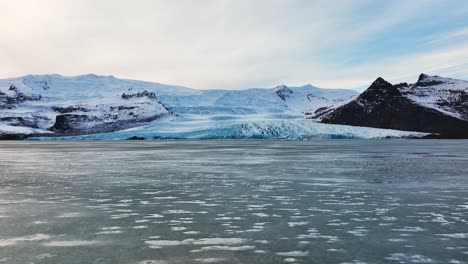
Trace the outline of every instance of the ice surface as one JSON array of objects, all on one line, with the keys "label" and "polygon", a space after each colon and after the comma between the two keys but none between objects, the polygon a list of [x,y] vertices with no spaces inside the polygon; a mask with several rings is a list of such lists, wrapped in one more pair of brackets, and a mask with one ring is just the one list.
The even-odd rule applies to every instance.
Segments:
[{"label": "ice surface", "polygon": [[0,179],[0,212],[4,217],[0,222],[0,254],[7,264],[38,263],[58,264],[105,263],[202,263],[251,264],[292,263],[445,263],[467,262],[468,212],[466,193],[468,182],[465,172],[468,159],[466,140],[432,142],[420,140],[312,140],[308,141],[250,140],[231,141],[227,140],[201,141],[184,141],[58,142],[2,142],[0,146],[0,166],[3,173]]},{"label": "ice surface", "polygon": [[33,235],[21,237],[8,238],[0,239],[0,247],[14,246],[15,245],[22,242],[29,242],[46,240],[50,238],[50,235],[42,234],[37,234]]},{"label": "ice surface", "polygon": [[43,243],[44,246],[49,247],[80,247],[84,246],[85,247],[90,246],[94,246],[92,247],[103,243],[100,241],[92,240],[88,241],[80,240],[74,240],[70,241],[52,241]]}]

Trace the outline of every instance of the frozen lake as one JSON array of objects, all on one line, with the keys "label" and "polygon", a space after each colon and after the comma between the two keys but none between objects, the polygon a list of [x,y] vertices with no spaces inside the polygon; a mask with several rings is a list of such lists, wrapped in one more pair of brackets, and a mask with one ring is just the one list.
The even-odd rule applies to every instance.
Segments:
[{"label": "frozen lake", "polygon": [[209,263],[425,263],[468,263],[468,141],[387,140],[247,141],[160,141],[0,142],[0,263],[41,263],[64,264],[83,263],[104,264],[127,263],[134,264]]}]

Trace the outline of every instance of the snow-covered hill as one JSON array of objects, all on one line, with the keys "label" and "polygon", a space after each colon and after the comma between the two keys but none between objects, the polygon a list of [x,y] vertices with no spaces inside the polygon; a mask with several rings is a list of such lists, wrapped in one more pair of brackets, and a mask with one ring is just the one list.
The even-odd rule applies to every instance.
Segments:
[{"label": "snow-covered hill", "polygon": [[321,108],[315,111],[314,118],[322,122],[326,123],[394,129],[438,133],[449,135],[468,136],[468,82],[466,81],[421,74],[417,82],[413,84],[404,83],[393,85],[379,78],[365,91],[354,99],[329,107]]},{"label": "snow-covered hill", "polygon": [[28,76],[17,78],[0,80],[0,122],[3,126],[2,133],[19,133],[30,128],[31,133],[43,133],[64,135],[114,131],[134,126],[138,124],[155,120],[171,114],[167,108],[160,102],[155,93],[146,90],[144,85],[134,87],[128,82],[122,82],[114,77],[89,75],[74,77],[65,77],[57,75],[47,75],[43,76]]}]

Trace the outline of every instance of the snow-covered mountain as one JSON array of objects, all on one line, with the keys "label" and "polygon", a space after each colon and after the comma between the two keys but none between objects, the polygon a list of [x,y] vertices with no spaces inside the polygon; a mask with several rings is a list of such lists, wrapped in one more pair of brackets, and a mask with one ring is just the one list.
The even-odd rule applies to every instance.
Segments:
[{"label": "snow-covered mountain", "polygon": [[425,74],[421,74],[417,82],[412,85],[401,85],[400,88],[401,93],[407,98],[422,106],[430,108],[459,119],[468,120],[468,83],[467,81],[441,77],[439,76],[430,76]]},{"label": "snow-covered mountain", "polygon": [[331,105],[356,95],[356,91],[335,89],[322,89],[309,85],[298,87],[288,87],[283,85],[269,89],[223,90],[197,90],[184,87],[139,81],[118,79],[112,76],[100,76],[90,74],[74,77],[67,77],[59,75],[30,75],[22,77],[0,80],[0,135],[4,138],[22,137],[28,135],[69,136],[111,132],[142,126],[156,128],[164,121],[177,127],[176,123],[182,121],[190,127],[194,122],[209,121],[210,126],[219,126],[227,120],[258,120],[303,118],[305,111]]},{"label": "snow-covered mountain", "polygon": [[377,79],[369,88],[356,98],[329,107],[321,108],[315,111],[313,118],[325,123],[381,128],[438,133],[449,135],[455,135],[468,134],[468,82],[466,81],[421,74],[417,82],[413,84],[404,83],[393,85],[381,78]]},{"label": "snow-covered mountain", "polygon": [[[236,138],[289,138],[294,139],[317,138],[362,138],[417,137],[427,134],[413,131],[433,132],[442,126],[459,128],[466,123],[467,112],[467,82],[433,76],[422,75],[414,85],[402,84],[393,86],[380,78],[366,91],[360,95],[355,91],[339,89],[322,89],[309,85],[298,87],[279,86],[267,89],[255,88],[243,90],[199,90],[178,86],[132,80],[119,79],[112,76],[89,75],[70,77],[56,75],[34,75],[0,80],[0,139],[16,138],[51,139],[165,139],[176,138],[191,139]],[[322,122],[350,125],[354,126],[322,124],[310,119],[314,114]]]},{"label": "snow-covered mountain", "polygon": [[298,87],[289,87],[282,85],[277,87],[269,89],[261,89],[257,88],[242,90],[190,90],[183,92],[174,94],[163,89],[154,89],[163,102],[176,114],[182,115],[187,114],[200,114],[204,115],[219,114],[233,114],[237,115],[256,114],[282,114],[294,116],[303,116],[303,113],[311,108],[315,109],[321,107],[330,105],[339,102],[357,94],[357,92],[351,90],[333,89],[322,89],[309,85]]},{"label": "snow-covered mountain", "polygon": [[103,132],[113,131],[131,127],[137,124],[152,121],[170,115],[169,110],[160,102],[155,93],[140,87],[136,89],[126,82],[122,83],[117,78],[92,75],[73,77],[65,77],[57,75],[31,76],[0,80],[0,131],[4,134],[51,134],[64,135]]}]

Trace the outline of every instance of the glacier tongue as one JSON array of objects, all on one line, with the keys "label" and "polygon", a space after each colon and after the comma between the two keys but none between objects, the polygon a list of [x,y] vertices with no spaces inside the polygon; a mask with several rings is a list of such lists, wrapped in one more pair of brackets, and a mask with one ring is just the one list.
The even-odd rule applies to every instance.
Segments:
[{"label": "glacier tongue", "polygon": [[64,137],[50,137],[30,138],[38,140],[52,140],[56,139],[73,140],[93,140],[97,139],[104,140],[143,139],[284,139],[301,140],[318,138],[325,139],[337,138],[360,139],[395,138],[421,137],[427,134],[423,133],[403,131],[362,127],[335,125],[318,123],[308,120],[296,118],[288,119],[281,119],[260,115],[237,116],[233,115],[229,116],[216,115],[210,116],[202,116],[194,115],[189,117],[185,117],[167,118],[144,126],[116,132]]}]

